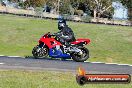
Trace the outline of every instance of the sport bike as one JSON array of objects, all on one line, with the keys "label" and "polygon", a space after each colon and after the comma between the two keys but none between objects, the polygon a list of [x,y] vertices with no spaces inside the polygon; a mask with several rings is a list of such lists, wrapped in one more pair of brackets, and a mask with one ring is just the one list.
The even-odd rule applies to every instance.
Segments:
[{"label": "sport bike", "polygon": [[35,58],[45,58],[49,56],[49,57],[56,58],[68,59],[72,59],[77,62],[82,62],[86,61],[89,57],[89,50],[86,48],[84,46],[90,43],[90,39],[76,39],[75,41],[71,42],[70,41],[70,45],[71,46],[67,47],[59,42],[59,36],[51,36],[53,35],[49,32],[47,33],[40,38],[38,42],[39,42],[39,44],[33,48],[32,53]]}]

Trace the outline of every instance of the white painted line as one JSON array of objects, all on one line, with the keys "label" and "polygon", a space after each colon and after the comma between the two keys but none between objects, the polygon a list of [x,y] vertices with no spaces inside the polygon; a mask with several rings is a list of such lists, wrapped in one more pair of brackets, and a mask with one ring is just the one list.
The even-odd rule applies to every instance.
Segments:
[{"label": "white painted line", "polygon": [[132,65],[128,64],[118,64],[116,65],[127,66],[131,66],[132,68]]},{"label": "white painted line", "polygon": [[[104,62],[90,62],[93,63],[102,63]],[[105,64],[106,63],[104,63],[104,64]]]},{"label": "white painted line", "polygon": [[132,65],[128,65],[131,66],[132,66]]},{"label": "white painted line", "polygon": [[11,57],[22,57],[20,56],[12,56],[0,55],[0,56]]},{"label": "white painted line", "polygon": [[0,55],[0,56],[4,56],[5,55]]},{"label": "white painted line", "polygon": [[90,62],[88,61],[83,61],[86,62]]},{"label": "white painted line", "polygon": [[117,64],[120,65],[129,65],[127,64]]},{"label": "white painted line", "polygon": [[0,55],[0,57],[7,57],[11,58],[9,57],[14,58],[12,57],[16,58],[14,57],[23,58],[25,57],[17,56],[10,56]]},{"label": "white painted line", "polygon": [[[107,65],[108,64],[113,65],[117,65],[128,66],[132,66],[131,64],[122,64],[114,63],[110,63],[98,62],[89,62],[92,63],[96,63],[94,64],[99,63],[106,64]],[[84,61],[87,62],[89,61]]]},{"label": "white painted line", "polygon": [[0,63],[0,65],[3,65],[5,63]]},{"label": "white painted line", "polygon": [[6,56],[9,57],[21,57],[19,56]]}]

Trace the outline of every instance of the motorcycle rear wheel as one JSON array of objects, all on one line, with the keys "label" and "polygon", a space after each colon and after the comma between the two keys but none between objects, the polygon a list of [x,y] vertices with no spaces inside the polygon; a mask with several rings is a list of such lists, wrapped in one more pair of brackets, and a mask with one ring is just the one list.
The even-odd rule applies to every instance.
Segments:
[{"label": "motorcycle rear wheel", "polygon": [[48,55],[48,50],[49,52],[48,47],[45,46],[41,48],[40,49],[38,45],[34,47],[32,51],[33,56],[37,59],[46,58]]},{"label": "motorcycle rear wheel", "polygon": [[83,53],[83,55],[82,56],[77,53],[74,53],[71,55],[73,60],[77,62],[82,62],[86,61],[89,57],[89,50],[87,48],[83,47],[81,48],[80,48]]}]

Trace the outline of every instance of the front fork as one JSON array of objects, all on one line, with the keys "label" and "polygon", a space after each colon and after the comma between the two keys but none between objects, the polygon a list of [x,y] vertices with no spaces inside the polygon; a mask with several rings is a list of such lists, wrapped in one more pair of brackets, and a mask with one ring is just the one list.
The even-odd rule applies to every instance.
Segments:
[{"label": "front fork", "polygon": [[44,44],[45,43],[39,43],[38,47],[37,52],[41,52],[39,51],[43,48]]},{"label": "front fork", "polygon": [[38,47],[39,45],[39,48],[42,48],[44,45],[44,43],[39,43]]}]

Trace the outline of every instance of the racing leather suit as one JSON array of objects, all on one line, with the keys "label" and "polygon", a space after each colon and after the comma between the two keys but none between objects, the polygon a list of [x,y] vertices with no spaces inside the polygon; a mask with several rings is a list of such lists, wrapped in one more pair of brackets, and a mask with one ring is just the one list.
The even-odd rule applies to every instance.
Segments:
[{"label": "racing leather suit", "polygon": [[70,44],[70,42],[75,41],[74,33],[73,32],[71,28],[66,25],[66,26],[62,28],[59,32],[53,34],[56,35],[59,37],[58,41],[67,46],[71,45]]}]

